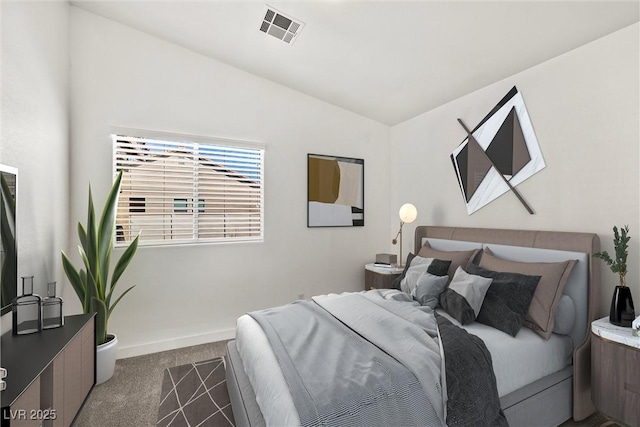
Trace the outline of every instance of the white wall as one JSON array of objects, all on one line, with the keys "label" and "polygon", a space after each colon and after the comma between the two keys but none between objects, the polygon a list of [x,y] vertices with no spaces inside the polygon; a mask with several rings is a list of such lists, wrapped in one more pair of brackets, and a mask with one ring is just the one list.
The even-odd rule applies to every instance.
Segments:
[{"label": "white wall", "polygon": [[[99,205],[104,199],[112,178],[110,126],[145,129],[255,141],[266,144],[265,171],[265,243],[140,248],[119,286],[123,289],[131,282],[138,286],[116,307],[109,329],[120,337],[121,357],[233,336],[236,317],[248,311],[291,302],[300,294],[308,296],[322,293],[361,290],[364,285],[363,264],[387,247],[389,176],[389,127],[380,124],[79,9],[71,7],[71,89],[72,127],[71,152],[71,218],[84,220],[87,188],[90,180]],[[306,225],[306,153],[316,153],[365,158],[365,227],[308,229]]]},{"label": "white wall", "polygon": [[[628,282],[639,305],[640,187],[639,183],[638,28],[637,24],[476,92],[392,128],[387,127],[73,7],[63,2],[2,2],[2,120],[0,162],[20,168],[20,275],[35,274],[40,293],[46,281],[66,282],[58,261],[61,247],[75,253],[75,222],[84,218],[88,181],[92,182],[97,200],[103,200],[111,181],[110,125],[260,141],[266,144],[266,230],[264,243],[165,248],[141,248],[120,286],[135,283],[138,287],[117,307],[110,329],[121,337],[122,357],[232,336],[235,318],[246,311],[288,302],[301,293],[309,295],[334,291],[356,290],[363,280],[362,265],[377,252],[398,250],[388,242],[397,229],[397,208],[406,201],[418,206],[418,221],[405,227],[405,253],[411,249],[412,232],[416,224],[426,224],[587,231],[600,233],[604,249],[612,251],[611,225],[630,224],[632,234]],[[448,156],[465,135],[455,121],[459,116],[472,126],[515,84],[523,94],[548,166],[518,188],[537,213],[531,217],[510,193],[468,217]],[[311,152],[366,158],[366,227],[349,229],[306,229],[306,154]],[[602,315],[606,312],[616,278],[603,268]],[[80,312],[80,305],[68,283],[63,290],[66,313]],[[69,145],[68,87],[71,91],[72,125]]]},{"label": "white wall", "polygon": [[[394,127],[391,132],[391,225],[396,228],[396,207],[406,202],[415,203],[419,213],[417,221],[406,228],[409,236],[418,224],[594,232],[600,235],[602,248],[612,253],[613,225],[629,224],[631,233],[628,282],[631,287],[636,306],[640,308],[640,281],[639,140],[639,78],[639,25],[635,24],[440,107]],[[530,216],[513,194],[508,193],[469,216],[465,207],[449,156],[466,135],[455,119],[462,118],[472,129],[515,84],[522,93],[547,165],[545,169],[517,187],[536,214]],[[617,277],[603,264],[601,315],[607,314]],[[410,250],[412,243],[405,239],[405,250]]]},{"label": "white wall", "polygon": [[[18,168],[19,173],[18,204],[18,276],[35,275],[35,292],[46,295],[46,282],[57,280],[60,284],[63,275],[60,261],[60,250],[67,241],[67,222],[69,203],[68,180],[68,148],[69,130],[68,122],[69,6],[67,2],[2,2],[2,116],[0,162]],[[2,318],[2,333],[11,328],[11,314]]]}]

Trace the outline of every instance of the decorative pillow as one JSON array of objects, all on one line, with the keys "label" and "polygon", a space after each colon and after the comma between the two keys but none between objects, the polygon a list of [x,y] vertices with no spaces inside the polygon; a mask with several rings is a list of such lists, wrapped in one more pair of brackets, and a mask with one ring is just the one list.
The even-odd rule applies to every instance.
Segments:
[{"label": "decorative pillow", "polygon": [[[436,276],[442,276],[446,275],[451,261],[433,259],[428,263],[424,262],[425,258],[410,253],[407,257],[406,265],[402,274],[393,281],[393,287],[408,293],[412,293],[415,288],[416,282],[417,280],[425,271]],[[415,265],[412,268],[412,263],[415,258],[418,258]],[[411,277],[407,279],[407,275],[409,272],[411,268]],[[422,264],[419,267],[418,264]]]},{"label": "decorative pillow", "polygon": [[402,280],[400,284],[400,290],[408,294],[412,294],[417,284],[417,280],[424,274],[426,273],[429,266],[433,260],[433,258],[424,258],[420,256],[415,256],[412,260],[406,271],[405,276]]},{"label": "decorative pillow", "polygon": [[476,249],[464,251],[442,251],[431,248],[430,243],[425,242],[424,247],[423,245],[417,255],[428,258],[432,258],[442,260],[450,260],[451,263],[446,274],[452,279],[454,276],[457,268],[461,266],[465,268],[469,262],[473,260],[480,251],[479,249]]},{"label": "decorative pillow", "polygon": [[424,258],[420,256],[414,256],[405,270],[404,277],[400,282],[400,290],[413,295],[413,293],[416,287],[418,279],[427,272],[440,277],[444,271],[445,275],[449,265],[448,261],[435,260],[432,258]]},{"label": "decorative pillow", "polygon": [[576,308],[572,299],[567,295],[563,295],[560,300],[554,314],[554,325],[553,332],[558,334],[567,335],[571,332],[575,324],[576,318]]},{"label": "decorative pillow", "polygon": [[475,320],[481,308],[485,295],[491,284],[492,279],[483,277],[476,275],[468,274],[462,267],[458,267],[452,280],[448,287],[440,296],[440,303],[445,311],[463,325],[467,324]]},{"label": "decorative pillow", "polygon": [[400,276],[393,280],[392,285],[393,289],[400,289],[400,284],[401,282],[404,278],[412,260],[415,256],[413,253],[408,253],[407,257],[403,272]]},{"label": "decorative pillow", "polygon": [[[416,288],[413,290],[412,295],[421,305],[430,307],[434,310],[437,305],[439,296],[445,289],[447,285],[449,277],[445,275],[441,276],[434,275],[427,272],[420,277],[417,281]],[[434,263],[440,260],[433,260],[432,265]]]},{"label": "decorative pillow", "polygon": [[448,280],[448,271],[451,264],[451,260],[434,259],[427,270],[426,272],[436,276],[447,276]]},{"label": "decorative pillow", "polygon": [[489,270],[501,272],[512,272],[541,277],[535,292],[525,320],[523,324],[547,340],[553,332],[554,324],[554,312],[562,296],[564,288],[573,268],[576,264],[577,260],[569,260],[562,262],[522,262],[505,260],[494,256],[489,248],[485,248],[480,262],[480,266]]},{"label": "decorative pillow", "polygon": [[521,328],[531,303],[536,288],[540,280],[541,276],[531,276],[515,273],[490,271],[472,263],[467,268],[468,273],[494,279],[486,294],[480,312],[475,321],[491,326],[512,336],[516,336]]}]

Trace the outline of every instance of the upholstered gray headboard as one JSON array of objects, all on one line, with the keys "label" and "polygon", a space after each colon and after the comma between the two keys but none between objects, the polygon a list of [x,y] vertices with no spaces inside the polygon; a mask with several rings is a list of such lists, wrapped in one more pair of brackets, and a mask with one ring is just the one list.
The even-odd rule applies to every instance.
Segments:
[{"label": "upholstered gray headboard", "polygon": [[426,238],[478,243],[558,250],[584,253],[588,254],[588,285],[586,318],[581,318],[587,325],[581,325],[581,330],[585,331],[583,340],[575,347],[573,357],[573,413],[575,419],[582,419],[594,412],[595,409],[591,401],[591,382],[590,323],[598,317],[598,310],[600,303],[600,280],[599,263],[593,261],[592,254],[600,250],[600,244],[598,235],[591,233],[495,229],[430,226],[418,226],[415,232],[415,253],[418,253],[424,239]]}]

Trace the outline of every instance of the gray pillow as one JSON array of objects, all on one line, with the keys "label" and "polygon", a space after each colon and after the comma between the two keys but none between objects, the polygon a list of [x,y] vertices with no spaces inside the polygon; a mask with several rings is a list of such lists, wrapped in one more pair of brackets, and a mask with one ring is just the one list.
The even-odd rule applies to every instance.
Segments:
[{"label": "gray pillow", "polygon": [[480,249],[475,249],[463,251],[442,251],[431,248],[428,240],[420,249],[417,255],[436,259],[451,261],[448,271],[445,274],[449,275],[450,279],[454,276],[458,266],[462,266],[464,269],[468,263],[473,261],[480,252]]},{"label": "gray pillow", "polygon": [[[426,272],[438,276],[443,276],[447,274],[451,261],[426,258],[410,253],[407,257],[405,268],[401,275],[393,281],[392,286],[393,288],[401,290],[404,292],[412,294],[415,289],[417,279],[424,273],[426,266]],[[432,260],[427,263],[425,262],[429,259]]]},{"label": "gray pillow", "polygon": [[575,324],[576,316],[576,308],[572,299],[568,295],[563,295],[560,300],[554,314],[554,325],[553,332],[559,334],[566,335],[571,332]]},{"label": "gray pillow", "polygon": [[438,305],[438,300],[439,296],[445,289],[447,285],[449,277],[447,276],[437,276],[427,272],[418,279],[417,282],[416,287],[412,293],[412,296],[423,306],[427,306],[433,309]]},{"label": "gray pillow", "polygon": [[420,256],[415,256],[411,261],[408,269],[406,269],[404,278],[400,281],[400,290],[404,292],[409,294],[413,294],[417,284],[418,279],[427,272],[427,270],[432,262],[434,258],[424,258]]},{"label": "gray pillow", "polygon": [[445,311],[463,325],[470,323],[475,320],[481,309],[485,295],[491,284],[492,279],[476,275],[469,274],[459,266],[448,288],[440,295],[440,303]]},{"label": "gray pillow", "polygon": [[400,285],[402,280],[403,280],[410,265],[412,260],[415,256],[416,255],[412,253],[409,253],[406,260],[405,264],[404,269],[401,275],[394,279],[392,283],[392,288],[400,290],[401,286]]},{"label": "gray pillow", "polygon": [[522,262],[506,260],[493,256],[489,248],[485,248],[480,261],[480,266],[490,270],[504,272],[514,272],[527,275],[541,276],[538,286],[537,286],[526,317],[523,324],[533,330],[547,340],[553,332],[555,310],[563,294],[564,288],[573,268],[577,264],[577,260],[569,260],[562,262]]},{"label": "gray pillow", "polygon": [[436,276],[447,276],[448,270],[452,262],[451,260],[434,259],[428,268],[427,272]]},{"label": "gray pillow", "polygon": [[531,276],[517,273],[492,271],[481,267],[475,264],[471,264],[466,268],[469,273],[494,279],[485,296],[481,310],[475,321],[493,327],[514,337],[521,328],[531,303],[536,288],[540,280],[540,276]]}]

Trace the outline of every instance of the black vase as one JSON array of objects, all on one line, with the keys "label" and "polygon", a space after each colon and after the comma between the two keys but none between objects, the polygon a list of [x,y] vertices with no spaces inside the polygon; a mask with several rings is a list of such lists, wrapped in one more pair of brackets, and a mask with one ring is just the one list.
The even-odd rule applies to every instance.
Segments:
[{"label": "black vase", "polygon": [[611,303],[610,316],[610,323],[618,326],[627,327],[631,327],[635,316],[634,307],[630,288],[625,286],[616,286]]}]

